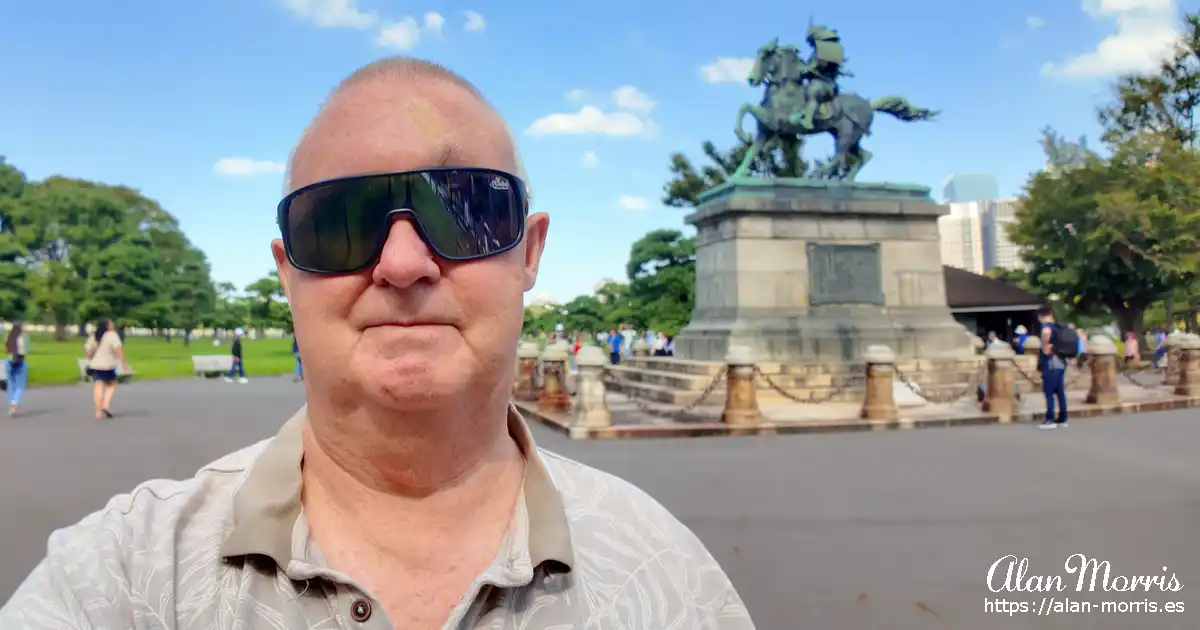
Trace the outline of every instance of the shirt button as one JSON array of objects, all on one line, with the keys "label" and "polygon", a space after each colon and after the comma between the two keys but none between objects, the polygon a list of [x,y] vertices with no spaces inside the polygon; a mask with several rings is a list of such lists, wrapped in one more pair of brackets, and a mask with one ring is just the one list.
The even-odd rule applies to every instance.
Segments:
[{"label": "shirt button", "polygon": [[370,618],[372,610],[371,604],[368,601],[361,599],[354,601],[351,607],[351,616],[354,621],[362,623],[366,621]]}]

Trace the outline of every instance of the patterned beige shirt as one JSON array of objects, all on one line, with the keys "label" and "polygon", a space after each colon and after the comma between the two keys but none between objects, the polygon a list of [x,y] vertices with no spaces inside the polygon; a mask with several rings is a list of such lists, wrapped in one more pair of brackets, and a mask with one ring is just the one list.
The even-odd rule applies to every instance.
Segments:
[{"label": "patterned beige shirt", "polygon": [[[104,509],[50,536],[47,556],[0,612],[0,629],[21,629],[239,629],[390,629],[392,625],[381,607],[356,581],[325,566],[309,535],[300,500],[302,447],[301,434],[307,419],[303,408],[275,437],[217,460],[186,481],[152,480],[112,499]],[[696,536],[651,497],[622,479],[537,448],[516,409],[510,411],[510,431],[527,457],[526,477],[508,532],[494,561],[474,582],[443,627],[447,629],[536,630],[753,630],[751,619],[730,581]]]}]

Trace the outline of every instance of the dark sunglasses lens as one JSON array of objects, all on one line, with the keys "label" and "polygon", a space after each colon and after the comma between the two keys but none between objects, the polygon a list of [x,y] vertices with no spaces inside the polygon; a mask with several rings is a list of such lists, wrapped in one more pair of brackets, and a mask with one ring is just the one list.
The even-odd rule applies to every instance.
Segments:
[{"label": "dark sunglasses lens", "polygon": [[384,235],[386,217],[391,207],[387,180],[378,178],[334,182],[306,190],[292,198],[287,208],[285,226],[290,256],[298,266],[316,271],[335,273],[352,271],[368,266],[378,254],[379,245]]},{"label": "dark sunglasses lens", "polygon": [[510,248],[521,239],[525,219],[524,193],[519,180],[499,172],[463,170],[372,176],[333,182],[307,190],[295,196],[287,206],[285,227],[289,237],[289,249],[296,264],[309,269],[334,273],[352,271],[369,266],[378,255],[389,228],[388,216],[395,210],[411,211],[423,238],[435,253],[450,259],[480,258]]}]

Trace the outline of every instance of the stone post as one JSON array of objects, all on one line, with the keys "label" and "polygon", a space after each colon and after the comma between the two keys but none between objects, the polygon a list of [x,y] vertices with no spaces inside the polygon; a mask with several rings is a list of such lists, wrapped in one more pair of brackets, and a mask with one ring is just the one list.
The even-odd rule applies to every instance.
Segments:
[{"label": "stone post", "polygon": [[1002,422],[1010,422],[1017,409],[1014,388],[1014,379],[1015,369],[1014,364],[1015,352],[1009,344],[1001,342],[990,344],[985,353],[988,362],[985,398],[982,409],[986,412],[997,414]]},{"label": "stone post", "polygon": [[1042,346],[1042,342],[1039,331],[1037,335],[1030,333],[1026,338],[1022,353],[1024,355],[1036,356],[1041,352]]},{"label": "stone post", "polygon": [[1195,397],[1200,395],[1200,338],[1192,334],[1188,334],[1181,339],[1178,346],[1179,358],[1179,365],[1174,393],[1179,396]]},{"label": "stone post", "polygon": [[727,367],[726,376],[726,397],[722,420],[726,424],[733,426],[751,426],[759,424],[762,418],[757,399],[757,387],[755,381],[755,365],[751,351],[747,346],[730,346],[725,361]]},{"label": "stone post", "polygon": [[881,345],[872,345],[867,348],[863,355],[866,365],[866,387],[865,396],[860,416],[867,420],[898,420],[898,412],[894,399],[893,390],[896,356],[889,347]]},{"label": "stone post", "polygon": [[1186,334],[1174,329],[1167,337],[1166,340],[1167,353],[1166,351],[1166,376],[1164,381],[1166,385],[1176,385],[1178,382],[1178,372],[1180,364],[1180,357],[1179,346]]},{"label": "stone post", "polygon": [[1091,385],[1085,401],[1090,404],[1107,405],[1116,405],[1120,403],[1120,397],[1118,389],[1117,361],[1117,347],[1111,339],[1105,336],[1099,335],[1088,339],[1088,353],[1090,357],[1091,369]]},{"label": "stone post", "polygon": [[605,367],[609,359],[600,348],[592,346],[584,346],[579,351],[576,358],[579,374],[576,389],[576,397],[571,426],[589,428],[612,426],[611,414],[606,404],[606,389],[603,379]]},{"label": "stone post", "polygon": [[539,409],[546,411],[568,411],[571,407],[571,400],[565,382],[568,354],[563,347],[556,344],[550,344],[543,351],[541,357],[543,368],[543,385],[538,402]]},{"label": "stone post", "polygon": [[633,341],[631,348],[633,356],[638,357],[646,357],[650,356],[651,346],[640,336]]},{"label": "stone post", "polygon": [[513,386],[513,399],[524,401],[534,401],[538,399],[538,391],[536,374],[539,351],[538,344],[534,342],[524,342],[519,345],[517,351],[517,373]]}]

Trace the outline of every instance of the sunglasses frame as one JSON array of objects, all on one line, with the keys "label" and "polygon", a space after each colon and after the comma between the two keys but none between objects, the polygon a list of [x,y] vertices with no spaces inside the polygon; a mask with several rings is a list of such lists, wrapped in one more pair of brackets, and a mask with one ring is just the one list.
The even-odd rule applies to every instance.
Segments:
[{"label": "sunglasses frame", "polygon": [[318,181],[300,188],[286,195],[277,206],[277,221],[288,262],[296,269],[316,275],[331,276],[348,275],[358,273],[377,264],[386,244],[388,230],[384,230],[375,247],[375,251],[366,264],[354,269],[345,271],[327,271],[298,264],[293,255],[291,240],[287,228],[291,202],[305,192],[334,184],[375,178],[455,172],[503,176],[515,184],[521,215],[517,236],[511,244],[492,252],[468,256],[449,256],[440,251],[426,234],[416,211],[408,208],[392,209],[383,216],[382,226],[389,226],[396,215],[409,215],[413,217],[413,225],[420,238],[435,255],[445,260],[456,262],[465,262],[493,257],[513,249],[523,241],[530,207],[527,184],[522,178],[510,172],[492,168],[462,166],[448,166],[400,171],[366,173]]}]

